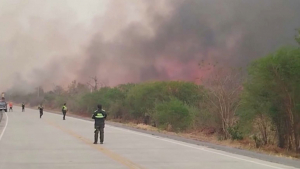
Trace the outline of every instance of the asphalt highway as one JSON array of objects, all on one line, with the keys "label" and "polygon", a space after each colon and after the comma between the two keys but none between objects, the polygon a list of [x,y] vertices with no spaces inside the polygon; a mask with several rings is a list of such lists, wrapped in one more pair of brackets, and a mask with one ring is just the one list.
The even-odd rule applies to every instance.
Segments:
[{"label": "asphalt highway", "polygon": [[106,125],[105,130],[105,140],[103,145],[93,145],[93,122],[85,120],[69,117],[62,121],[62,115],[44,112],[42,119],[40,119],[38,110],[27,109],[23,113],[20,108],[16,106],[14,112],[9,112],[3,114],[3,118],[0,124],[0,169],[97,169],[101,168],[106,169],[124,169],[128,168],[137,169],[292,169],[293,167],[261,160],[196,145],[139,132],[117,127]]}]

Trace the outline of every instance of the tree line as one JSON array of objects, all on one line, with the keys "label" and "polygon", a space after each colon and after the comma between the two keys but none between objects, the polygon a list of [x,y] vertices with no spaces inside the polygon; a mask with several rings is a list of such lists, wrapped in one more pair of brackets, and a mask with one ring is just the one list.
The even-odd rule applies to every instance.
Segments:
[{"label": "tree line", "polygon": [[[240,140],[246,138],[252,138],[257,147],[263,146],[269,144],[277,145],[279,147],[299,153],[300,149],[300,47],[283,47],[272,53],[251,63],[246,70],[234,68],[221,68],[215,65],[210,76],[202,80],[202,85],[198,85],[192,82],[176,81],[160,81],[146,82],[135,84],[122,84],[115,87],[106,87],[102,84],[100,88],[90,90],[89,85],[79,83],[75,81],[71,82],[67,89],[57,86],[53,90],[45,92],[41,89],[39,92],[39,97],[34,93],[24,95],[12,92],[9,93],[10,99],[17,103],[25,102],[33,106],[43,103],[45,107],[54,109],[59,108],[66,102],[70,111],[82,114],[91,114],[95,109],[97,104],[101,103],[109,115],[108,118],[124,122],[133,121],[139,123],[145,123],[163,129],[172,131],[181,132],[205,129],[209,128],[211,133],[217,134],[220,139],[227,139]],[[300,43],[300,36],[296,36],[296,41]],[[205,63],[200,63],[200,67]]]}]

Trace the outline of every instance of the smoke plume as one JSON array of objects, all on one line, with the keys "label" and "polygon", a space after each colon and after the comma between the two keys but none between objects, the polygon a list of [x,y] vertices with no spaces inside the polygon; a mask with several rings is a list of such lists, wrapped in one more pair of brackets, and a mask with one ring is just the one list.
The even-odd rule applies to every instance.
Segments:
[{"label": "smoke plume", "polygon": [[5,0],[0,2],[0,23],[7,23],[0,26],[0,56],[2,63],[0,79],[2,83],[0,89],[5,90],[13,86],[24,89],[33,89],[37,86],[43,86],[49,89],[55,85],[66,85],[72,80],[84,82],[88,81],[90,76],[97,76],[100,81],[112,86],[122,83],[152,80],[186,80],[193,81],[198,77],[207,73],[197,67],[200,61],[214,61],[223,66],[234,67],[244,67],[251,61],[272,52],[282,45],[294,44],[295,29],[300,28],[300,1],[296,0],[169,0],[156,0],[146,1],[134,0],[130,1],[116,0],[112,1],[106,0],[101,1],[91,0],[77,2],[70,0],[46,0],[42,3],[38,0],[29,0],[25,2],[20,0]]}]

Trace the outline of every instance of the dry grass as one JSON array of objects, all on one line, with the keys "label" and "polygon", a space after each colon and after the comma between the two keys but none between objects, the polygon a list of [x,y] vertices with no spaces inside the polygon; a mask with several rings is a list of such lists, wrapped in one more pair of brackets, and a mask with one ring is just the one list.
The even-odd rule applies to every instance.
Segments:
[{"label": "dry grass", "polygon": [[137,124],[136,126],[137,128],[149,131],[155,131],[158,129],[156,128],[148,125],[142,124]]},{"label": "dry grass", "polygon": [[214,144],[226,146],[241,149],[258,152],[261,153],[272,155],[280,157],[284,157],[300,159],[300,154],[299,154],[276,147],[278,146],[272,145],[268,145],[258,148],[255,147],[255,142],[252,140],[248,139],[244,139],[239,141],[233,140],[221,140],[223,141],[218,140],[217,136],[215,135],[208,135],[203,132],[199,131],[195,131],[186,133],[178,133],[162,130],[159,129],[148,125],[143,124],[131,123],[126,123],[125,125],[139,129],[142,129],[148,131],[154,131],[171,135],[174,135],[195,140],[209,142]]}]

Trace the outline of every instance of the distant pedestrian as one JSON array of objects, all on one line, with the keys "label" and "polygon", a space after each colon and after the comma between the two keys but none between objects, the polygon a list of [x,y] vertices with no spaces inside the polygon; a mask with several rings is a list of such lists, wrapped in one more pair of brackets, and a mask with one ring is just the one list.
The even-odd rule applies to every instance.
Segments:
[{"label": "distant pedestrian", "polygon": [[9,104],[9,112],[12,112],[13,110],[13,105],[11,101]]},{"label": "distant pedestrian", "polygon": [[25,110],[25,105],[23,101],[22,106],[22,112],[26,111]]},{"label": "distant pedestrian", "polygon": [[102,109],[102,105],[98,104],[100,105],[97,105],[97,109],[94,113],[92,117],[95,121],[94,128],[95,128],[94,135],[94,144],[97,144],[98,140],[98,136],[100,131],[100,144],[103,144],[104,140],[104,134],[105,120],[107,116],[107,113]]},{"label": "distant pedestrian", "polygon": [[43,109],[44,109],[41,103],[39,107],[38,107],[40,114],[40,118],[42,118],[43,114]]},{"label": "distant pedestrian", "polygon": [[68,110],[65,102],[62,108],[63,118],[64,121],[65,119],[65,117]]}]

